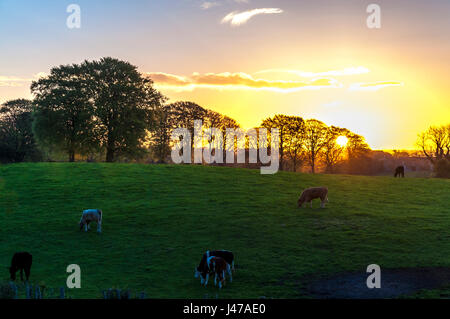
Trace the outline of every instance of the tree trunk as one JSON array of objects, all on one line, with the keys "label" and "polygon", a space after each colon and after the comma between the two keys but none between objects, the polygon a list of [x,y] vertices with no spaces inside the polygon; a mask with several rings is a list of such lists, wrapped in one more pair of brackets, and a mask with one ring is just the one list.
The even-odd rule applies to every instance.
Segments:
[{"label": "tree trunk", "polygon": [[106,162],[108,162],[109,163],[114,161],[114,150],[110,148],[108,148],[107,151],[106,158]]},{"label": "tree trunk", "polygon": [[75,152],[73,151],[69,151],[69,162],[75,162]]}]

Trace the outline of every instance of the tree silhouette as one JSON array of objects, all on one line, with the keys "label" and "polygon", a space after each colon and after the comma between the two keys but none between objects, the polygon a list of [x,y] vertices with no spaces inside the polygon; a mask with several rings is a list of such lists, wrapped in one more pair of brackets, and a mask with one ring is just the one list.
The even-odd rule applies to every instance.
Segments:
[{"label": "tree silhouette", "polygon": [[306,121],[305,126],[305,141],[306,157],[311,168],[311,172],[314,174],[316,170],[316,163],[318,159],[321,150],[324,146],[326,142],[326,135],[327,131],[326,126],[323,122],[313,119],[311,119]]},{"label": "tree silhouette", "polygon": [[89,99],[93,106],[95,122],[97,127],[100,145],[106,149],[106,162],[113,162],[117,156],[123,155],[133,157],[139,157],[145,150],[143,146],[148,137],[148,132],[155,123],[154,111],[166,100],[158,91],[153,88],[153,83],[149,78],[145,78],[137,71],[137,67],[127,62],[108,57],[95,61],[84,61],[81,66],[89,92]]},{"label": "tree silhouette", "polygon": [[32,130],[32,102],[24,99],[19,99],[15,100],[9,101],[0,106],[0,162],[21,162],[26,159],[33,160],[40,160],[41,156],[36,144]]},{"label": "tree silhouette", "polygon": [[36,137],[41,146],[54,147],[67,153],[70,162],[74,162],[76,153],[83,154],[89,150],[97,147],[99,143],[96,140],[96,129],[95,124],[92,120],[93,114],[93,106],[89,100],[89,92],[86,84],[84,80],[83,71],[79,65],[72,65],[60,66],[52,69],[50,75],[32,83],[31,90],[35,97],[33,102],[36,107],[33,126]]}]

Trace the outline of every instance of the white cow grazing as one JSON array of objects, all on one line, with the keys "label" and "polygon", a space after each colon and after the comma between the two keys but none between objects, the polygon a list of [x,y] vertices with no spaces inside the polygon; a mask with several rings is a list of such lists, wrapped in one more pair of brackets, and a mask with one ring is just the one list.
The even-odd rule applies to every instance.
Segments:
[{"label": "white cow grazing", "polygon": [[102,211],[99,209],[89,209],[83,211],[82,216],[80,222],[80,230],[84,227],[86,232],[90,229],[90,225],[88,225],[92,222],[96,222],[97,224],[97,232],[101,233],[102,215]]}]

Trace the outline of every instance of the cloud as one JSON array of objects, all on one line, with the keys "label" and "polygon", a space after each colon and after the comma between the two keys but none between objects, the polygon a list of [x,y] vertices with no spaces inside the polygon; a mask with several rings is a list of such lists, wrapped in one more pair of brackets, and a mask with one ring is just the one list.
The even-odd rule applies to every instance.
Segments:
[{"label": "cloud", "polygon": [[[203,1],[201,5],[200,6],[203,10],[207,10],[214,7],[219,6],[221,6],[223,3],[219,1]],[[249,0],[228,0],[229,2],[233,2],[239,4],[247,4],[251,1]]]},{"label": "cloud", "polygon": [[253,17],[257,15],[266,14],[276,14],[281,13],[284,11],[278,8],[260,8],[242,12],[232,12],[227,15],[223,18],[221,23],[229,23],[233,26],[239,26],[246,23],[247,22]]},{"label": "cloud", "polygon": [[154,81],[156,87],[181,91],[192,90],[196,88],[234,89],[241,89],[262,90],[282,92],[294,92],[302,90],[309,90],[325,88],[337,88],[342,86],[339,82],[333,79],[325,78],[318,78],[305,81],[272,80],[260,79],[255,79],[250,75],[241,72],[237,73],[208,73],[204,74],[194,73],[191,76],[187,77],[164,73],[158,72],[145,74]]},{"label": "cloud", "polygon": [[254,74],[273,73],[286,73],[293,74],[297,75],[301,77],[315,77],[338,76],[343,76],[354,75],[365,74],[370,72],[370,70],[361,66],[356,67],[351,67],[340,70],[334,70],[316,73],[312,72],[308,72],[299,70],[279,69],[271,69],[259,71]]},{"label": "cloud", "polygon": [[382,88],[396,86],[401,86],[405,85],[401,82],[389,81],[380,81],[380,82],[360,83],[355,83],[350,85],[349,90],[352,91],[377,91]]},{"label": "cloud", "polygon": [[211,9],[209,8],[215,7],[220,5],[220,3],[216,1],[206,1],[201,4],[201,8],[204,10]]},{"label": "cloud", "polygon": [[0,74],[0,87],[18,87],[22,86],[28,82],[31,82],[33,79],[24,78],[12,76],[1,76]]},{"label": "cloud", "polygon": [[49,75],[45,72],[41,72],[36,74],[29,78],[20,77],[14,76],[4,76],[0,75],[0,87],[20,87],[25,85],[29,85],[30,82],[37,80],[42,77]]}]

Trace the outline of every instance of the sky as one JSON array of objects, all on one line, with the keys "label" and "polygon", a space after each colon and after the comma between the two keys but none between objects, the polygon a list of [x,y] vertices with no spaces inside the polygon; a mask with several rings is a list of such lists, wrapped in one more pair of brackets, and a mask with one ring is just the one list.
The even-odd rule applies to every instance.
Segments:
[{"label": "sky", "polygon": [[[17,98],[32,98],[29,88],[30,82],[48,73],[52,67],[110,56],[128,61],[137,66],[139,71],[153,79],[155,86],[172,101],[191,101],[234,118],[245,128],[258,126],[263,119],[279,113],[317,119],[329,125],[344,127],[364,136],[372,149],[414,149],[418,134],[430,126],[450,124],[450,18],[450,0],[245,0],[70,0],[0,0],[0,103]],[[66,20],[73,13],[66,10],[71,3],[80,7],[81,28],[68,28]],[[373,2],[381,9],[381,28],[368,28],[367,19],[374,13],[366,9]]]}]

